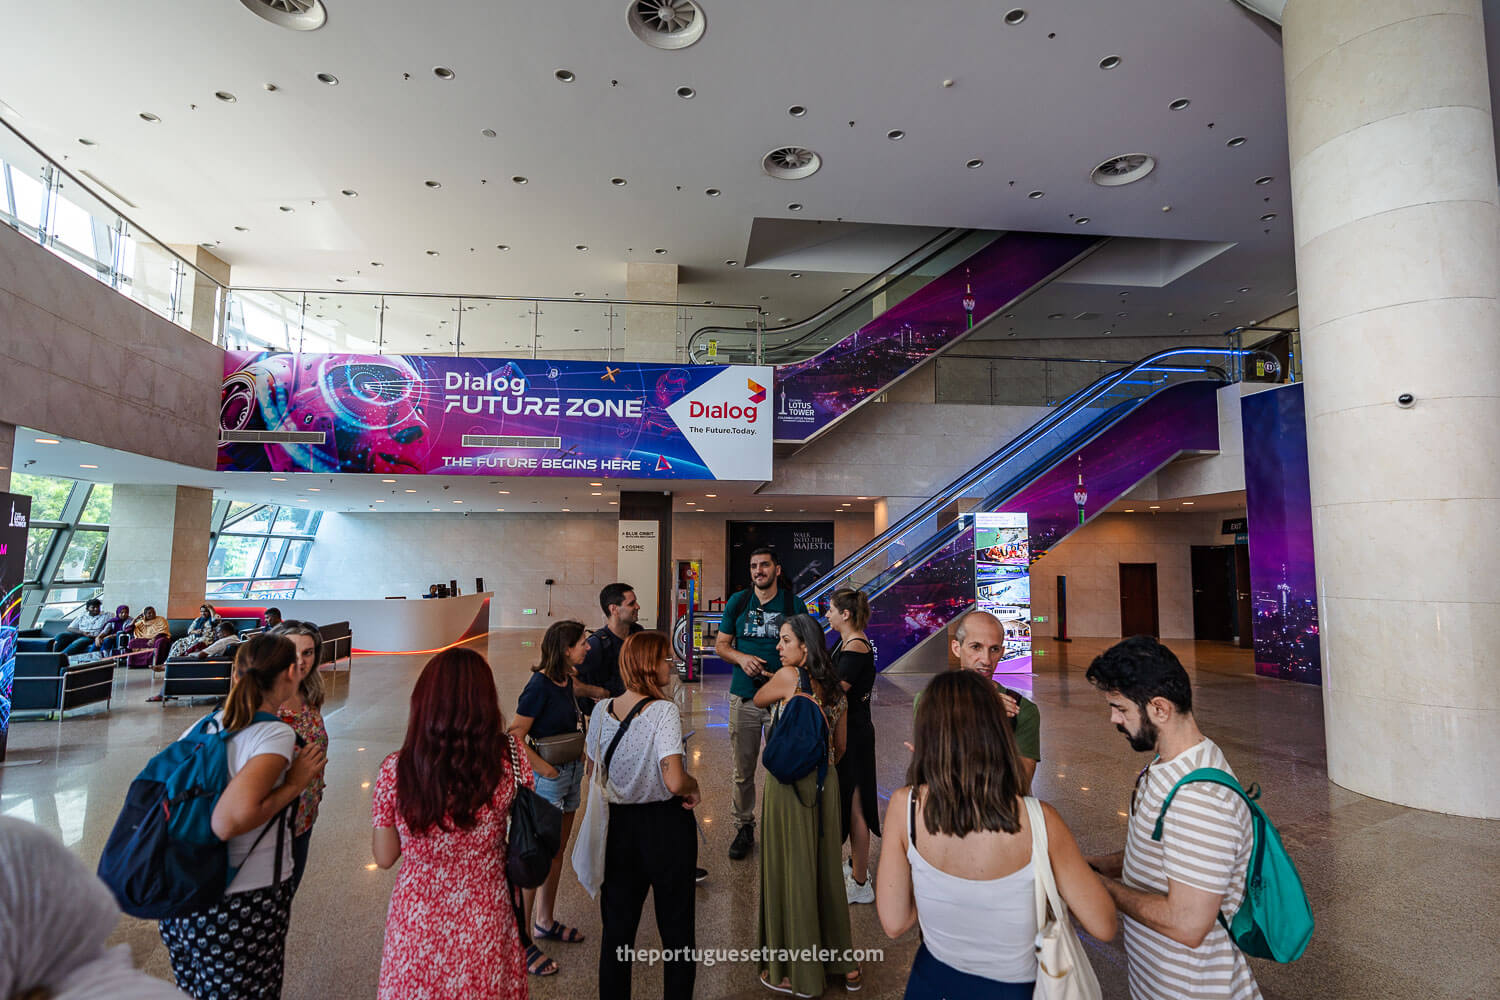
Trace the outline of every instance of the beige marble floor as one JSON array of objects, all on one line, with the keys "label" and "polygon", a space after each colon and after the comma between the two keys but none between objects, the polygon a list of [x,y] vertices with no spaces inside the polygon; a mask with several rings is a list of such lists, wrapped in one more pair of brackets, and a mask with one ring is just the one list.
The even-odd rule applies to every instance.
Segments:
[{"label": "beige marble floor", "polygon": [[[1245,780],[1263,784],[1263,803],[1296,858],[1313,901],[1319,927],[1304,959],[1287,966],[1251,961],[1267,998],[1495,997],[1500,974],[1492,920],[1500,916],[1500,822],[1465,820],[1388,805],[1339,788],[1327,781],[1319,690],[1252,676],[1247,653],[1217,644],[1173,643],[1195,678],[1199,720]],[[284,995],[291,1000],[374,996],[385,911],[394,875],[369,868],[369,788],[381,759],[402,742],[411,684],[424,661],[419,657],[357,657],[351,672],[330,675],[328,789],[313,840],[308,875],[295,904]],[[63,722],[13,722],[8,765],[0,769],[0,812],[44,824],[93,865],[132,776],[152,753],[202,712],[202,706],[147,706],[148,676],[120,671],[113,711],[85,710]],[[1082,639],[1065,646],[1044,642],[1032,686],[1043,713],[1043,762],[1037,778],[1038,794],[1056,805],[1089,851],[1119,848],[1131,781],[1142,762],[1108,723],[1101,697],[1085,682],[1082,670],[1107,641]],[[700,947],[752,947],[756,936],[757,854],[742,862],[728,861],[727,679],[721,675],[689,688],[685,716],[691,761],[706,793],[700,812],[707,839],[699,858],[712,874],[697,892]],[[587,944],[553,946],[561,974],[532,982],[534,996],[548,1000],[594,996],[598,908],[565,871],[558,914],[588,932]],[[912,694],[927,681],[923,675],[885,675],[877,683],[874,709],[881,785],[886,791],[903,783]],[[853,908],[854,944],[885,950],[885,961],[866,964],[866,998],[900,997],[916,936],[886,940],[871,905]],[[536,653],[537,631],[507,629],[477,642],[491,657],[506,712],[512,709]],[[748,966],[700,968],[698,997],[766,997]],[[165,953],[151,925],[123,918],[115,938],[129,943],[143,969],[167,977]],[[1089,944],[1107,996],[1125,998],[1123,954],[1117,945]],[[659,971],[637,969],[636,996],[659,995]],[[657,940],[649,905],[638,944]]]}]

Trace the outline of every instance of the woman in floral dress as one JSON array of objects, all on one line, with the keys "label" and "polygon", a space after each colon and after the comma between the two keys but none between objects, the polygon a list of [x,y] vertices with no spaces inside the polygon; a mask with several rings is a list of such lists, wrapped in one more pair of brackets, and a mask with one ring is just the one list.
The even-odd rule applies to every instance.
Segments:
[{"label": "woman in floral dress", "polygon": [[468,649],[457,648],[441,652],[427,663],[413,690],[409,724],[403,748],[383,761],[376,784],[372,808],[374,861],[384,869],[402,860],[387,919],[378,995],[381,1000],[526,999],[527,977],[506,874],[507,819],[517,786],[534,787],[534,773],[507,733],[491,669],[482,656]]},{"label": "woman in floral dress", "polygon": [[[309,622],[289,621],[274,626],[270,633],[284,636],[292,641],[297,650],[296,671],[298,686],[296,694],[280,707],[279,717],[292,727],[302,745],[318,746],[326,755],[330,743],[321,712],[326,696],[318,666],[323,642],[320,631]],[[293,881],[293,893],[300,887],[308,857],[312,828],[317,816],[326,783],[320,775],[311,782],[300,797],[292,827]]]}]

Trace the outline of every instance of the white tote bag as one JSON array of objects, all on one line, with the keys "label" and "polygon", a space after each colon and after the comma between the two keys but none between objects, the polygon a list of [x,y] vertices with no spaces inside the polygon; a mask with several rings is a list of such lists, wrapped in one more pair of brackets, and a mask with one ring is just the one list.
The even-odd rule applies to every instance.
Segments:
[{"label": "white tote bag", "polygon": [[1060,896],[1051,868],[1044,815],[1039,801],[1027,795],[1025,802],[1032,831],[1032,852],[1038,932],[1036,940],[1038,967],[1033,996],[1037,1000],[1102,1000],[1102,992],[1083,946],[1069,919],[1068,911]]},{"label": "white tote bag", "polygon": [[[595,761],[589,787],[585,814],[580,824],[571,860],[573,868],[582,886],[591,898],[597,898],[604,877],[606,840],[608,832],[608,805],[602,781],[603,768]],[[592,729],[591,736],[599,731],[597,724]],[[597,756],[600,750],[596,741],[594,749]]]}]

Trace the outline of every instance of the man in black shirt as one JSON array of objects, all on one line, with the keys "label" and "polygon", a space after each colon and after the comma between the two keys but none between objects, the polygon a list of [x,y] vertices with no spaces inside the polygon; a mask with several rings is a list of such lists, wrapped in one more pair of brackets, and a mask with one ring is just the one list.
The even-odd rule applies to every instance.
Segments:
[{"label": "man in black shirt", "polygon": [[619,669],[619,653],[625,639],[643,629],[638,623],[640,608],[633,588],[628,584],[616,582],[606,586],[600,591],[599,601],[607,623],[588,637],[588,653],[578,669],[575,689],[581,709],[586,716],[591,714],[595,701],[623,695],[624,688]]}]

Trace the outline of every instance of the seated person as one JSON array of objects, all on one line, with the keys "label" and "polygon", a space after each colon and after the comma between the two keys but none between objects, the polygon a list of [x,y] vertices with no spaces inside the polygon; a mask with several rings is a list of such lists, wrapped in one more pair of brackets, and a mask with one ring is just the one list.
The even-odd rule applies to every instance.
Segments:
[{"label": "seated person", "polygon": [[204,642],[212,642],[217,633],[219,616],[212,605],[205,603],[200,606],[198,617],[194,619],[185,635],[173,643],[167,658],[177,658],[190,652],[194,646]]},{"label": "seated person", "polygon": [[102,612],[102,601],[96,597],[86,601],[84,609],[73,619],[68,630],[55,637],[50,644],[52,650],[70,656],[83,653],[96,645],[96,641],[104,632],[112,618]]},{"label": "seated person", "polygon": [[211,643],[204,643],[196,649],[189,649],[190,654],[195,653],[199,659],[215,659],[230,658],[235,648],[242,641],[242,637],[237,633],[232,623],[221,620],[218,624],[217,638]]},{"label": "seated person", "polygon": [[107,655],[111,655],[122,650],[124,645],[128,644],[130,626],[132,622],[129,605],[118,605],[105,629],[95,641],[95,646]]},{"label": "seated person", "polygon": [[166,618],[157,614],[156,609],[152,606],[147,606],[127,627],[129,640],[153,640],[161,636],[170,634],[170,624]]},{"label": "seated person", "polygon": [[281,613],[277,607],[267,607],[264,613],[264,622],[263,629],[268,630],[277,627],[283,623],[283,618]]}]

